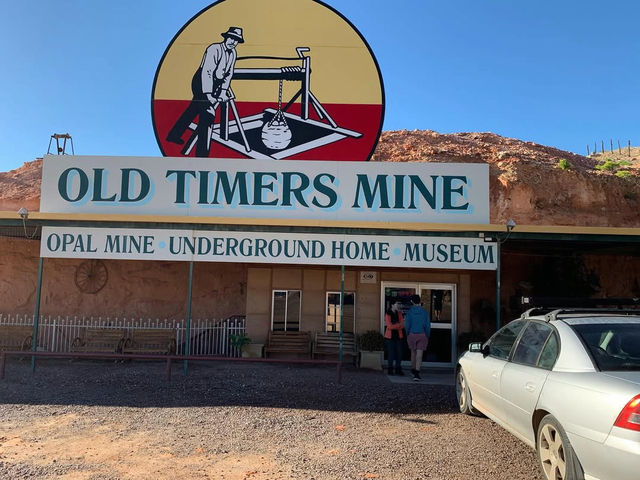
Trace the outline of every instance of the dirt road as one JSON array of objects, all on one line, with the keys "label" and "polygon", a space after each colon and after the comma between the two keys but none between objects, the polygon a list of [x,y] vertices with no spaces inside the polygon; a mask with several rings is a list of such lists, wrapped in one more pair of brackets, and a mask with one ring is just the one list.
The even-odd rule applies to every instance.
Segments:
[{"label": "dirt road", "polygon": [[346,368],[341,385],[336,383],[335,369],[324,367],[219,363],[190,365],[188,376],[182,376],[181,366],[175,366],[172,381],[167,383],[164,363],[126,363],[41,361],[34,375],[26,362],[8,362],[5,380],[0,381],[0,479],[128,480],[167,479],[283,480],[384,479],[539,479],[534,452],[489,420],[458,415],[452,386],[417,384],[393,384],[381,373]]}]

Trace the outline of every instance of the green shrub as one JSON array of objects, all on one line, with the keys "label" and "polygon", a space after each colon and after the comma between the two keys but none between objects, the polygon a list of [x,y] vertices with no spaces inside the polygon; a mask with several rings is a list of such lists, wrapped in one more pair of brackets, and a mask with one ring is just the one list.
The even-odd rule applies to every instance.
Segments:
[{"label": "green shrub", "polygon": [[621,160],[617,161],[607,157],[604,161],[595,166],[596,169],[600,171],[616,171],[623,167],[630,166],[632,163],[626,160]]},{"label": "green shrub", "polygon": [[571,163],[566,159],[565,158],[561,158],[558,162],[557,164],[558,168],[562,169],[563,170],[570,170],[572,167]]},{"label": "green shrub", "polygon": [[359,342],[360,350],[371,351],[380,351],[384,350],[384,338],[382,334],[378,331],[374,330],[369,330],[359,335]]},{"label": "green shrub", "polygon": [[247,336],[243,334],[237,335],[232,334],[229,338],[230,338],[230,342],[233,347],[238,349],[242,349],[242,347],[251,342],[251,339]]},{"label": "green shrub", "polygon": [[595,166],[596,169],[600,171],[613,171],[617,169],[617,162],[607,158],[602,162]]},{"label": "green shrub", "polygon": [[616,172],[615,175],[620,178],[627,178],[631,176],[632,174],[630,171],[626,170],[620,170]]}]

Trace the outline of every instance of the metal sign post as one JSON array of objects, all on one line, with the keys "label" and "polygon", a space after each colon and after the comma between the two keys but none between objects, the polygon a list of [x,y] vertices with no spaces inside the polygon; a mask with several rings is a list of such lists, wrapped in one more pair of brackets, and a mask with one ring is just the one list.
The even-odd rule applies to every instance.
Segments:
[{"label": "metal sign post", "polygon": [[[39,257],[38,270],[38,275],[36,295],[36,301],[33,322],[32,347],[32,351],[35,352],[37,351],[38,333],[38,329],[40,313],[41,291],[42,281],[43,261],[43,257]],[[35,356],[31,356],[31,371],[35,373]]]}]

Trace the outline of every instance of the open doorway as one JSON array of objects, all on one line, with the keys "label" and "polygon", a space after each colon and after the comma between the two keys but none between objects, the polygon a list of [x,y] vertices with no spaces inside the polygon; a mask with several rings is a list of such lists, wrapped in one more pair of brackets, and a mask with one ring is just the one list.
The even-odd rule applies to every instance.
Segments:
[{"label": "open doorway", "polygon": [[[434,366],[453,366],[455,359],[453,353],[457,351],[455,342],[456,336],[456,284],[401,282],[383,282],[381,296],[381,332],[384,332],[384,313],[394,301],[399,300],[402,306],[403,316],[411,305],[410,297],[415,294],[420,296],[422,305],[429,313],[431,321],[431,332],[427,349],[423,357],[423,364]],[[405,343],[403,351],[403,362],[409,362],[410,356],[405,337]]]}]

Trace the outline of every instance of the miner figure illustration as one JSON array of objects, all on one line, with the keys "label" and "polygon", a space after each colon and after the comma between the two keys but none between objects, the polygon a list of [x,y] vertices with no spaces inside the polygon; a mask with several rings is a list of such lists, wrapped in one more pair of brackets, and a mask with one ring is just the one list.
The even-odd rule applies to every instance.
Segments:
[{"label": "miner figure illustration", "polygon": [[195,133],[197,135],[196,150],[196,157],[208,157],[211,138],[211,128],[214,122],[216,111],[221,104],[231,101],[233,97],[230,87],[237,55],[236,46],[244,41],[242,27],[230,27],[226,32],[222,33],[223,41],[209,45],[204,54],[200,65],[193,76],[191,85],[193,98],[189,105],[178,119],[167,135],[167,141],[179,144],[184,144],[182,136],[192,122],[198,117],[197,125]]}]

